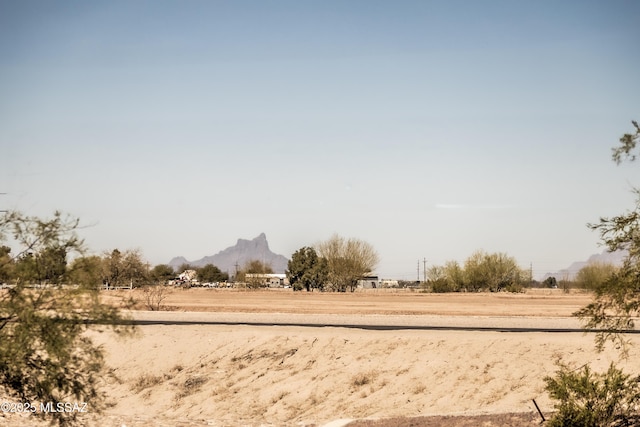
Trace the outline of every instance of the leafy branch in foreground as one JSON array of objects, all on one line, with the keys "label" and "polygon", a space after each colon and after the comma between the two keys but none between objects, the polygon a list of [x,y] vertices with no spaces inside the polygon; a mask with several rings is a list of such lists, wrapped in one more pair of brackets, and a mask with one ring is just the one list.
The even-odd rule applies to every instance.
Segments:
[{"label": "leafy branch in foreground", "polygon": [[[131,331],[117,308],[100,302],[98,288],[95,284],[61,285],[59,280],[51,280],[39,271],[46,264],[38,261],[53,248],[65,255],[57,258],[59,278],[66,276],[66,255],[83,253],[83,240],[77,236],[78,220],[56,213],[49,221],[12,211],[0,219],[0,240],[4,240],[18,248],[17,256],[1,258],[5,267],[9,264],[18,265],[27,256],[36,262],[29,264],[37,271],[35,275],[28,269],[13,268],[14,286],[0,292],[0,393],[4,398],[34,405],[63,402],[87,402],[90,412],[95,413],[102,409],[104,400],[98,386],[99,375],[104,365],[103,353],[85,333],[91,323],[118,325],[113,327],[119,334]],[[50,419],[62,426],[79,424],[77,412],[36,412],[32,415]]]},{"label": "leafy branch in foreground", "polygon": [[[634,318],[640,314],[640,191],[636,189],[636,205],[634,210],[622,215],[610,218],[601,218],[598,224],[589,224],[589,228],[598,231],[603,242],[610,251],[625,250],[627,254],[622,267],[596,286],[594,299],[591,303],[574,314],[584,320],[586,329],[598,329],[596,336],[596,350],[601,351],[609,340],[619,348],[623,357],[628,357],[629,341],[625,337],[625,332],[634,328]],[[607,427],[640,426],[640,377],[625,374],[612,363],[606,373],[593,373],[587,364],[576,371],[562,364],[554,377],[545,377],[546,388],[551,398],[556,400],[556,412],[547,425],[554,427]],[[640,129],[635,121],[636,134],[625,134],[620,140],[621,146],[614,148],[613,159],[618,164],[623,157],[635,160],[636,156],[633,152],[640,137]]]},{"label": "leafy branch in foreground", "polygon": [[601,330],[596,334],[596,347],[600,352],[609,340],[619,346],[626,356],[629,342],[624,337],[624,332],[634,328],[634,317],[640,316],[640,191],[634,190],[637,196],[635,209],[625,214],[609,218],[601,218],[599,223],[588,225],[591,229],[599,232],[602,240],[607,247],[609,251],[626,250],[627,255],[621,268],[595,289],[594,301],[574,314],[585,321],[585,328]]},{"label": "leafy branch in foreground", "polygon": [[629,133],[623,135],[620,139],[620,146],[613,148],[613,160],[618,164],[622,163],[623,158],[632,161],[636,160],[637,155],[632,153],[635,149],[640,138],[640,127],[636,121],[632,121],[632,125],[634,126],[636,130],[635,134]]},{"label": "leafy branch in foreground", "polygon": [[547,425],[551,427],[607,427],[640,426],[640,418],[637,414],[640,406],[640,377],[627,375],[612,364],[605,373],[593,373],[587,364],[577,370],[561,364],[555,378],[545,377],[546,388],[552,398],[558,401],[555,405],[557,412]]},{"label": "leafy branch in foreground", "polygon": [[[585,322],[585,327],[591,329],[600,329],[596,337],[596,348],[601,351],[608,340],[621,347],[624,356],[628,355],[628,341],[624,337],[624,332],[634,328],[634,317],[640,316],[640,189],[633,189],[636,196],[634,209],[622,215],[611,217],[601,217],[599,223],[587,225],[592,229],[599,232],[602,241],[611,252],[621,250],[625,250],[627,254],[622,267],[600,286],[595,289],[595,297],[592,303],[575,313],[579,317]],[[614,148],[612,158],[618,164],[624,159],[634,160],[638,157],[634,152],[640,139],[640,127],[636,121],[631,121],[636,131],[632,133],[624,134],[620,139],[620,145]]]}]

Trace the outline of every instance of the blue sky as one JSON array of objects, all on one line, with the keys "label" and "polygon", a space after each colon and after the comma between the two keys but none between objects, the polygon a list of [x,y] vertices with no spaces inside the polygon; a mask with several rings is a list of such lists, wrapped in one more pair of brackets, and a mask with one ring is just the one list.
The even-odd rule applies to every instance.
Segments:
[{"label": "blue sky", "polygon": [[633,1],[252,1],[0,1],[0,189],[1,207],[44,216],[58,209],[80,217],[89,227],[82,232],[92,251],[139,248],[152,264],[168,262],[174,255],[196,260],[265,231],[272,250],[288,257],[299,248],[339,234],[369,241],[381,255],[378,273],[386,278],[414,279],[419,258],[431,265],[467,258],[476,249],[505,252],[539,276],[601,251],[598,236],[585,226],[602,216],[619,214],[633,206],[632,186],[640,183],[639,164],[616,166],[610,159],[611,148],[639,115],[638,52],[640,3]]}]

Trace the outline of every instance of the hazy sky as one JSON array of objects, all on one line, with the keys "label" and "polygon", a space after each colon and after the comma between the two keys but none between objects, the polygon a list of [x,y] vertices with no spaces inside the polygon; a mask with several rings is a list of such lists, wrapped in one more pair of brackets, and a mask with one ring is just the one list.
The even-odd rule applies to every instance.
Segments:
[{"label": "hazy sky", "polygon": [[640,2],[634,1],[140,1],[0,1],[0,193],[0,209],[17,209],[33,215],[48,215],[57,209],[78,216],[89,226],[82,234],[93,251],[139,248],[152,264],[165,263],[178,254],[194,261],[265,231],[272,250],[288,257],[297,249],[337,234],[367,240],[380,252],[379,274],[386,278],[415,279],[418,259],[426,258],[429,265],[467,258],[475,250],[507,252],[527,269],[532,262],[535,275],[557,270],[601,251],[598,235],[585,226],[602,216],[622,213],[633,206],[632,185],[640,185],[640,164],[615,165],[610,159],[611,148],[640,116]]}]

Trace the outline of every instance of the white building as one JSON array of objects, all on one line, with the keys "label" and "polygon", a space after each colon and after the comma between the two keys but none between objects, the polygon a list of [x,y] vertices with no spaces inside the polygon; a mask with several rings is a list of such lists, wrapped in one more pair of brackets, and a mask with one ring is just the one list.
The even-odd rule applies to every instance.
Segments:
[{"label": "white building", "polygon": [[194,270],[185,270],[185,271],[181,273],[178,277],[180,281],[187,282],[192,282],[196,281],[197,277],[197,272]]},{"label": "white building", "polygon": [[359,288],[370,289],[374,289],[379,288],[381,284],[380,280],[377,275],[369,275],[363,277],[359,280],[358,281],[357,287]]},{"label": "white building", "polygon": [[271,287],[281,287],[288,286],[289,284],[286,274],[257,274],[247,273],[245,276],[245,280],[248,282],[259,282],[262,286]]}]

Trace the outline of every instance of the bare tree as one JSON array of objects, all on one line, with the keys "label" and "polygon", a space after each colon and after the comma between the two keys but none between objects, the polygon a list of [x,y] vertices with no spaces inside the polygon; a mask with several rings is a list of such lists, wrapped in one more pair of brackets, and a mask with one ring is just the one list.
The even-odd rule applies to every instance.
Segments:
[{"label": "bare tree", "polygon": [[163,309],[164,304],[164,300],[169,296],[170,292],[169,288],[164,285],[160,284],[154,284],[152,285],[147,285],[143,287],[143,291],[145,299],[145,304],[149,310],[154,311],[159,311]]},{"label": "bare tree", "polygon": [[345,292],[348,288],[353,292],[359,280],[374,270],[379,261],[379,257],[372,245],[364,241],[353,238],[346,239],[336,234],[326,241],[317,244],[316,249],[319,255],[327,261],[328,273],[328,277],[331,289],[341,292]]}]

